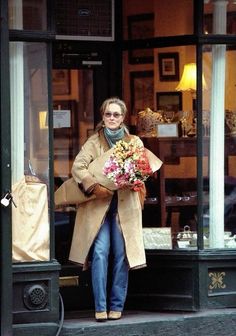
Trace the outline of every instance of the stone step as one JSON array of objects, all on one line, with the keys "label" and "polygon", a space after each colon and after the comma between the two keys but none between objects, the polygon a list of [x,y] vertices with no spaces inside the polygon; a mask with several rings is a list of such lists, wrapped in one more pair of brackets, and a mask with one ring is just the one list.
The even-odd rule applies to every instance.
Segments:
[{"label": "stone step", "polygon": [[66,312],[64,321],[60,336],[146,336],[230,336],[236,336],[236,309],[216,309],[197,312],[158,312],[136,311],[124,311],[122,319],[115,321],[109,321],[101,323],[95,321],[93,311],[88,311]]}]

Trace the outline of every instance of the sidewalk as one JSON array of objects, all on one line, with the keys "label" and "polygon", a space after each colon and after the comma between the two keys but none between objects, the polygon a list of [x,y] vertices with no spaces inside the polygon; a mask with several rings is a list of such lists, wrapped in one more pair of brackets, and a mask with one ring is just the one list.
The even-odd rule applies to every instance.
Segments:
[{"label": "sidewalk", "polygon": [[158,312],[136,311],[125,311],[122,318],[117,321],[109,321],[102,323],[95,322],[93,311],[66,312],[63,327],[60,336],[77,336],[81,335],[86,336],[179,336],[227,336],[236,336],[236,309],[217,309],[198,312]]}]

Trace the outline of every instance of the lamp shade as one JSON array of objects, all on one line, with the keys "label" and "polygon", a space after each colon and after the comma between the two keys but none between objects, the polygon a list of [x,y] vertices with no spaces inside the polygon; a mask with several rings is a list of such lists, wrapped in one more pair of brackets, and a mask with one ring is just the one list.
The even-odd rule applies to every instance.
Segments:
[{"label": "lamp shade", "polygon": [[[177,91],[196,91],[196,64],[194,63],[190,63],[185,65],[181,79],[177,87],[176,88]],[[205,80],[204,75],[202,75],[202,81],[203,89],[205,89],[207,88]]]}]

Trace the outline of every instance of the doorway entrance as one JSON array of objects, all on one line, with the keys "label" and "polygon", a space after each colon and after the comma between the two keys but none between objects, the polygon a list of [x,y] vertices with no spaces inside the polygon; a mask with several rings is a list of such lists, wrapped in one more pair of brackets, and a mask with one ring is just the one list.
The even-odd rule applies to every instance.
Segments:
[{"label": "doorway entrance", "polygon": [[[54,158],[54,178],[55,190],[66,180],[71,176],[71,168],[75,157],[83,144],[93,131],[94,127],[94,102],[93,69],[52,69],[52,76],[53,110]],[[92,303],[90,288],[90,276],[88,272],[81,272],[81,268],[77,265],[73,264],[69,261],[69,254],[74,225],[76,212],[76,205],[62,206],[55,209],[55,257],[62,266],[60,277],[61,286],[60,291],[61,291],[66,309],[89,308]],[[81,299],[84,294],[85,300]],[[73,300],[76,296],[77,300]]]},{"label": "doorway entrance", "polygon": [[[99,108],[103,101],[109,97],[114,96],[121,96],[122,89],[121,59],[121,55],[116,46],[102,42],[64,41],[57,40],[53,46],[52,51],[53,62],[52,79],[54,132],[54,172],[55,188],[57,188],[66,180],[71,176],[71,168],[74,160],[81,147],[88,137],[93,133],[94,127],[100,120]],[[90,279],[90,271],[82,271],[80,266],[69,261],[69,254],[75,219],[76,213],[76,209],[73,205],[66,207],[55,209],[55,256],[61,265],[60,278],[61,283],[60,288],[66,310],[88,309],[92,307],[93,303],[92,293]]]},{"label": "doorway entrance", "polygon": [[52,72],[53,109],[54,145],[54,174],[56,181],[64,180],[70,177],[71,166],[75,157],[82,145],[93,131],[94,127],[94,110],[93,69],[53,69]]}]

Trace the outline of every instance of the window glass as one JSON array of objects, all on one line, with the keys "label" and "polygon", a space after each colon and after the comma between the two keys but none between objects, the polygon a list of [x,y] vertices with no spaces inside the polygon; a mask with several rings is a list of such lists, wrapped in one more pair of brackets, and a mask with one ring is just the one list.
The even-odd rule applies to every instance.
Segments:
[{"label": "window glass", "polygon": [[193,32],[193,0],[183,0],[179,1],[171,0],[167,1],[157,0],[148,1],[136,0],[131,0],[127,1],[123,1],[124,21],[123,29],[124,39],[139,39],[164,36],[192,34]]},{"label": "window glass", "polygon": [[[197,145],[196,128],[197,120],[195,103],[196,99],[196,50],[194,46],[181,46],[177,47],[159,48],[153,51],[154,64],[131,64],[129,51],[123,52],[123,95],[129,109],[129,115],[127,120],[130,130],[141,137],[146,147],[156,154],[164,163],[160,170],[146,182],[147,196],[143,213],[144,236],[148,238],[146,248],[167,249],[197,249]],[[186,64],[188,69],[186,75]]]},{"label": "window glass", "polygon": [[203,53],[203,69],[207,84],[207,89],[203,91],[203,120],[204,150],[208,168],[204,170],[208,171],[204,178],[204,233],[205,237],[204,244],[205,248],[235,248],[236,244],[234,235],[236,234],[235,226],[236,206],[236,173],[235,169],[236,147],[235,137],[236,131],[236,114],[235,89],[236,63],[235,64],[236,55],[235,46],[215,45],[216,46],[206,47]]},{"label": "window glass", "polygon": [[46,51],[46,44],[42,43],[12,42],[10,45],[10,74],[11,108],[11,139],[12,145],[11,149],[12,163],[12,188],[13,198],[17,207],[12,206],[13,240],[13,261],[45,260],[49,259],[49,222],[48,203],[49,169],[48,104],[47,64]]},{"label": "window glass", "polygon": [[47,30],[47,17],[46,0],[9,0],[9,29],[26,30]]},{"label": "window glass", "polygon": [[223,34],[236,35],[236,5],[235,1],[231,0],[227,1],[216,1],[208,0],[204,2],[204,19],[203,34]]}]

